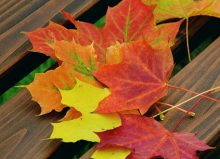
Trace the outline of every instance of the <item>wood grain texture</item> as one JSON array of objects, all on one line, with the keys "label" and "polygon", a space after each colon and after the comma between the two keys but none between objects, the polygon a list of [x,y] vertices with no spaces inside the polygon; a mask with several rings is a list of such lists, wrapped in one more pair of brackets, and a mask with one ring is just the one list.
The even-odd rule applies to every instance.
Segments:
[{"label": "wood grain texture", "polygon": [[[51,0],[53,1],[43,0],[40,1],[36,0],[30,0],[24,5],[20,4],[24,1],[20,1],[13,5],[7,3],[0,8],[0,12],[4,10],[5,12],[0,16],[3,20],[0,24],[0,50],[1,48],[0,57],[0,76],[11,67],[18,61],[27,54],[29,49],[31,48],[31,44],[28,42],[27,37],[20,32],[27,31],[32,31],[37,28],[45,26],[51,18],[54,21],[62,24],[66,21],[65,18],[60,16],[60,11],[64,9],[71,13],[75,17],[80,15],[87,10],[96,3],[99,1],[97,0]],[[8,9],[6,12],[4,8]],[[13,12],[15,14],[10,14]]]},{"label": "wood grain texture", "polygon": [[50,124],[54,120],[58,119],[58,115],[54,114],[40,117],[36,115],[40,112],[38,105],[35,102],[31,101],[31,97],[27,90],[23,89],[22,91],[18,93],[15,97],[2,107],[0,109],[0,116],[1,114],[0,123],[0,133],[1,131],[0,140],[0,151],[1,149],[0,158],[3,159],[28,159],[32,158],[37,159],[44,159],[50,156],[59,145],[61,143],[56,140],[44,140],[48,137],[51,132],[52,128]]},{"label": "wood grain texture", "polygon": [[[170,84],[183,87],[200,93],[211,88],[213,88],[220,85],[220,38],[215,41],[197,57],[174,77],[170,80]],[[215,142],[220,139],[220,104],[209,100],[204,99],[196,108],[194,111],[197,115],[193,118],[187,118],[181,125],[178,130],[196,133],[197,137],[203,140],[207,143],[211,144]],[[169,94],[163,101],[174,105],[191,97],[192,97],[192,93],[186,93],[176,90],[170,90]],[[176,110],[174,110],[167,113],[165,119],[163,123],[167,128],[172,129],[177,120],[179,119],[182,113]],[[195,100],[186,104],[181,108],[187,109],[197,100]],[[216,98],[220,99],[220,92],[211,95]]]}]

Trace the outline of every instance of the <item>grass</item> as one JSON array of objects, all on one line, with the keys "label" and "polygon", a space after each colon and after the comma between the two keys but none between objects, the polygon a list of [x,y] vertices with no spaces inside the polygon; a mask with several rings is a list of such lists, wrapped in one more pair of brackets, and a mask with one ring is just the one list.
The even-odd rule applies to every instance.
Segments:
[{"label": "grass", "polygon": [[25,77],[18,82],[14,87],[12,87],[5,92],[0,96],[0,105],[2,105],[9,100],[14,96],[22,89],[23,89],[22,86],[27,85],[32,82],[34,78],[36,73],[42,73],[46,71],[48,69],[54,64],[55,64],[55,60],[54,60],[50,58],[51,59],[49,59],[38,67],[31,72]]}]

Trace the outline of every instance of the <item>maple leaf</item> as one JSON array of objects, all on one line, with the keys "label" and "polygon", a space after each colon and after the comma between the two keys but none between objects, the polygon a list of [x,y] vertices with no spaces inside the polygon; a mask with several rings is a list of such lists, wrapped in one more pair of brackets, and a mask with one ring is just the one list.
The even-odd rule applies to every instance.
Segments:
[{"label": "maple leaf", "polygon": [[61,96],[59,91],[58,88],[63,89],[70,89],[74,87],[75,83],[75,79],[73,75],[73,70],[68,67],[67,65],[63,64],[54,70],[50,70],[45,73],[40,73],[35,75],[35,78],[33,82],[27,86],[26,87],[30,92],[32,96],[33,100],[38,102],[41,108],[41,115],[44,114],[51,112],[53,110],[55,110],[59,112],[64,108],[64,106],[61,102]]},{"label": "maple leaf", "polygon": [[61,61],[67,64],[71,68],[73,69],[74,77],[79,79],[83,81],[94,85],[95,86],[101,87],[101,84],[98,82],[96,80],[92,74],[92,70],[93,71],[97,70],[100,66],[100,62],[98,61],[96,52],[93,46],[93,44],[83,46],[79,44],[75,43],[75,41],[67,42],[69,41],[59,41],[51,45],[51,46],[54,50],[56,57]]},{"label": "maple leaf", "polygon": [[[149,28],[151,28],[150,30],[146,29],[143,31],[143,35],[141,36],[139,40],[144,40],[148,42],[152,47],[157,48],[164,48],[167,44],[170,48],[171,47],[175,44],[176,37],[179,30],[181,23],[182,25],[183,20],[180,20],[180,21],[169,23],[161,24],[156,26],[152,26],[156,23],[151,23],[152,27]],[[106,49],[106,63],[109,64],[116,64],[121,62],[122,60],[122,53],[121,48],[126,44],[117,42]]]},{"label": "maple leaf", "polygon": [[65,121],[58,123],[53,123],[53,131],[50,138],[61,138],[65,142],[75,142],[81,140],[85,140],[95,142],[101,141],[95,132],[100,132],[115,128],[121,125],[120,117],[116,114],[98,114],[93,112],[97,107],[99,102],[105,97],[109,95],[109,90],[106,88],[99,88],[92,85],[84,82],[77,79],[77,82],[75,86],[72,90],[60,90],[62,97],[62,103],[71,107],[73,107],[81,113],[81,117],[73,120]]},{"label": "maple leaf", "polygon": [[62,13],[77,27],[78,31],[74,36],[77,43],[84,45],[88,45],[94,42],[94,46],[97,51],[99,61],[105,61],[105,54],[106,48],[118,42],[122,43],[123,42],[127,42],[132,41],[137,39],[141,36],[144,29],[148,27],[149,23],[153,21],[153,12],[154,6],[147,6],[142,3],[141,0],[124,0],[116,6],[112,8],[108,9],[106,16],[106,24],[103,28],[99,28],[89,23],[81,22],[77,21],[71,17],[71,15],[66,12]]},{"label": "maple leaf", "polygon": [[173,61],[172,54],[169,47],[161,49],[152,48],[146,41],[139,41],[124,45],[121,49],[122,57],[122,61],[118,64],[108,64],[103,66],[96,72],[94,74],[97,79],[108,87],[109,87],[112,94],[100,102],[97,112],[105,113],[116,112],[120,112],[126,110],[140,109],[142,113],[146,112],[150,106],[161,98],[166,95],[167,91],[167,82],[172,71],[173,65]]},{"label": "maple leaf", "polygon": [[86,76],[86,77],[93,78],[93,76],[91,72],[97,70],[98,66],[99,68],[99,63],[97,60],[97,56],[94,48],[92,44],[90,45],[84,46],[77,44],[73,41],[72,42],[64,41],[61,41],[54,43],[52,46],[55,52],[56,57],[60,60],[66,63],[71,65],[75,71]]},{"label": "maple leaf", "polygon": [[[179,31],[180,25],[182,24],[183,20],[180,20],[180,21],[169,23],[165,23],[158,25],[154,27],[151,27],[154,29],[150,30],[144,30],[142,38],[147,41],[147,42],[151,44],[151,46],[156,48],[160,47],[164,47],[165,45],[169,45],[167,46],[172,47],[175,43],[176,38],[177,34]],[[156,24],[151,24],[154,25]]]},{"label": "maple leaf", "polygon": [[109,90],[106,88],[99,88],[92,85],[88,83],[76,79],[76,84],[73,89],[68,90],[64,90],[60,89],[60,92],[62,96],[62,100],[61,101],[62,103],[71,107],[73,107],[83,114],[86,114],[91,113],[95,111],[99,102],[104,98],[109,95]]},{"label": "maple leaf", "polygon": [[79,118],[82,114],[74,108],[72,107],[66,112],[65,116],[59,121],[66,121],[74,119]]},{"label": "maple leaf", "polygon": [[32,32],[25,32],[25,33],[31,42],[33,46],[33,47],[32,51],[39,52],[51,57],[57,59],[54,53],[54,51],[49,45],[53,44],[54,42],[64,40],[68,41],[72,41],[73,40],[74,32],[73,30],[69,30],[62,26],[53,22],[50,22],[48,26],[44,28],[39,28]]},{"label": "maple leaf", "polygon": [[107,148],[97,149],[94,153],[91,158],[94,159],[125,159],[131,152],[131,150],[125,148],[119,147],[109,147],[111,148]]},{"label": "maple leaf", "polygon": [[197,139],[196,139],[195,135],[190,133],[171,133],[167,130],[158,122],[151,118],[135,115],[121,115],[122,125],[116,129],[103,132],[97,133],[101,139],[101,141],[98,146],[98,148],[102,148],[112,146],[118,146],[126,148],[133,150],[131,155],[129,155],[128,159],[146,159],[156,157],[162,157],[166,159],[197,159],[196,151],[203,151],[212,148]]},{"label": "maple leaf", "polygon": [[[79,79],[92,84],[96,86],[100,86],[100,83],[97,82],[91,73],[93,71],[97,69],[98,65],[96,59],[95,51],[92,45],[86,46],[82,46],[78,44],[74,43],[74,41],[70,42],[66,41],[58,41],[50,44],[53,49],[56,56],[60,61],[63,61],[63,64],[55,70],[48,71],[48,72],[36,75],[35,80],[31,84],[27,86],[28,89],[32,95],[33,99],[39,103],[41,107],[41,114],[45,114],[50,112],[53,110],[60,111],[65,107],[61,102],[61,97],[60,93],[58,89],[73,89],[75,82],[75,78]],[[68,113],[67,113],[63,120],[67,120],[73,118],[79,117],[81,115],[73,109]],[[41,95],[44,94],[44,96]]]},{"label": "maple leaf", "polygon": [[141,0],[131,1],[133,0],[124,0],[116,6],[110,9],[108,9],[106,16],[106,24],[103,29],[107,41],[111,44],[116,42],[117,41],[122,43],[123,42],[128,42],[133,41],[142,35],[143,30],[145,30],[148,25],[154,20],[153,15],[154,6],[147,6],[142,3]]},{"label": "maple leaf", "polygon": [[67,121],[65,121],[58,123],[52,123],[53,129],[53,131],[49,139],[53,139],[57,138],[62,139],[63,142],[75,142],[80,140],[84,140],[94,142],[98,142],[100,141],[99,137],[94,133],[96,132],[100,132],[115,128],[116,127],[120,126],[120,121],[119,117],[115,114],[109,114],[105,115],[97,114],[92,114],[88,115],[83,115],[79,118]]},{"label": "maple leaf", "polygon": [[172,0],[165,0],[167,1],[161,0],[142,0],[147,4],[156,4],[157,6],[154,11],[155,19],[159,22],[169,19],[176,18],[181,18],[188,19],[189,17],[201,15],[205,15],[217,17],[220,17],[220,1],[218,0]]}]

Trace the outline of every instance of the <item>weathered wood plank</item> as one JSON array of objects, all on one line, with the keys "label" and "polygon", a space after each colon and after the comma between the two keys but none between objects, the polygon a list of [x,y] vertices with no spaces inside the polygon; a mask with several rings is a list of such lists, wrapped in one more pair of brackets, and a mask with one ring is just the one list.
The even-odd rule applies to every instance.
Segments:
[{"label": "weathered wood plank", "polygon": [[47,0],[35,1],[25,0],[21,0],[23,1],[18,1],[17,3],[12,6],[8,8],[7,9],[4,13],[0,14],[0,22],[1,20],[0,27],[0,34],[2,34],[13,27],[18,23],[23,20],[29,15],[47,3]]},{"label": "weathered wood plank", "polygon": [[[173,85],[179,86],[198,92],[202,92],[209,89],[220,85],[220,42],[220,38],[219,38],[214,42],[205,50],[189,64],[183,69],[174,77],[173,77],[169,83]],[[197,115],[193,118],[187,118],[181,125],[177,130],[192,132],[197,134],[197,137],[211,144],[215,142],[220,139],[219,137],[220,129],[220,104],[209,100],[204,99],[196,108],[194,111]],[[171,90],[167,96],[164,101],[171,104],[176,104],[191,97],[193,95],[190,93],[184,93],[180,91],[176,90]],[[176,110],[174,110],[167,113],[163,124],[171,130],[178,119],[179,119],[182,113]],[[186,104],[181,108],[187,109],[193,104],[195,100]],[[220,99],[220,94],[219,92],[212,95],[214,97]]]},{"label": "weathered wood plank", "polygon": [[16,2],[16,0],[13,0],[5,2],[2,6],[1,4],[0,10],[0,14],[1,14],[7,10],[9,8],[13,6]]},{"label": "weathered wood plank", "polygon": [[[22,31],[31,31],[35,29],[43,26],[47,24],[50,19],[53,19],[55,22],[64,23],[64,17],[61,17],[59,12],[64,9],[67,9],[75,18],[84,12],[93,5],[99,1],[97,0],[68,0],[58,1],[60,0],[46,1],[46,4],[44,0],[42,1],[30,1],[25,7],[21,7],[16,13],[10,16],[7,20],[0,23],[0,29],[4,31],[0,36],[0,46],[1,50],[0,55],[0,76],[11,67],[25,55],[27,54],[31,46],[24,34],[21,34]],[[19,20],[16,19],[21,19]]]},{"label": "weathered wood plank", "polygon": [[60,143],[56,140],[52,141],[53,140],[42,140],[47,138],[51,132],[51,128],[50,123],[59,116],[55,115],[56,114],[38,117],[37,114],[39,114],[39,108],[36,103],[31,101],[31,98],[28,92],[24,89],[19,93],[11,100],[7,104],[0,108],[0,115],[1,113],[0,124],[1,122],[0,129],[1,134],[0,137],[0,150],[1,148],[0,158],[3,159],[19,158],[26,159],[34,158],[38,159],[42,158],[43,159],[49,157],[52,152],[58,147]]}]

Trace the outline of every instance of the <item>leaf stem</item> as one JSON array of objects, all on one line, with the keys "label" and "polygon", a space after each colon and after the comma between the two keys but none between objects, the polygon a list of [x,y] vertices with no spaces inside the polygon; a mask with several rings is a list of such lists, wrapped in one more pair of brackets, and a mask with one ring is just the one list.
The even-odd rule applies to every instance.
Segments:
[{"label": "leaf stem", "polygon": [[[187,88],[180,87],[173,85],[167,84],[168,87],[179,90],[186,92],[187,92],[198,95],[199,93],[196,92],[191,90],[185,89]],[[203,97],[210,100],[215,102],[220,103],[220,100],[216,99],[206,95],[200,95]]]},{"label": "leaf stem", "polygon": [[[188,112],[184,114],[176,123],[172,131],[175,132],[180,124],[181,124],[186,117],[189,112],[193,111],[196,106],[198,106],[198,105],[204,98],[204,96],[200,97],[187,111]],[[211,92],[207,93],[208,94]]]},{"label": "leaf stem", "polygon": [[213,88],[198,94],[193,97],[190,98],[176,105],[161,112],[153,116],[153,118],[157,117],[158,115],[163,114],[175,108],[179,107],[184,104],[198,97],[210,92],[220,90],[220,86]]},{"label": "leaf stem", "polygon": [[[182,112],[186,113],[191,116],[194,117],[195,115],[195,113],[193,112],[188,112],[187,110],[177,107],[176,109],[180,110]],[[157,102],[157,104],[164,105],[165,106],[172,107],[175,106],[167,103],[161,102]]]},{"label": "leaf stem", "polygon": [[186,42],[187,48],[188,58],[189,62],[193,61],[191,59],[191,55],[189,43],[189,18],[186,18]]}]

